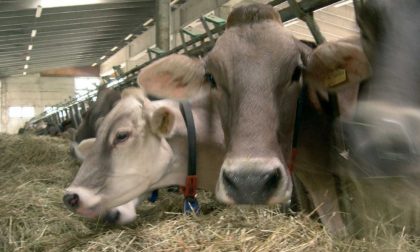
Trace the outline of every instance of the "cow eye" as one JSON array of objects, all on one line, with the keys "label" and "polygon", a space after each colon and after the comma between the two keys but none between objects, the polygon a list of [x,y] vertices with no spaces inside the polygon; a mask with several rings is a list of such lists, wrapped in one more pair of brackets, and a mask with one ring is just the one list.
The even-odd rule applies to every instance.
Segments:
[{"label": "cow eye", "polygon": [[114,145],[117,144],[124,142],[129,138],[130,134],[128,131],[120,131],[122,132],[117,132],[115,136],[114,143]]},{"label": "cow eye", "polygon": [[301,74],[301,67],[299,66],[297,66],[294,71],[292,75],[292,76],[291,80],[292,82],[299,81]]},{"label": "cow eye", "polygon": [[208,73],[205,74],[205,78],[210,84],[212,89],[218,88],[217,87],[216,82],[212,74]]}]

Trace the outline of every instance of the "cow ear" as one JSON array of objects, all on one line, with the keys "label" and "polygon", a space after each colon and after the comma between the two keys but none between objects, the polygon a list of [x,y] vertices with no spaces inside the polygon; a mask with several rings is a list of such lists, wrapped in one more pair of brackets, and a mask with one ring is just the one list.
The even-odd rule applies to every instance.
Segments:
[{"label": "cow ear", "polygon": [[96,138],[90,138],[84,140],[79,144],[78,144],[74,142],[72,143],[72,147],[74,151],[74,153],[77,159],[81,161],[84,161],[85,159],[89,154],[93,148]]},{"label": "cow ear", "polygon": [[205,82],[205,73],[204,64],[200,59],[196,59],[185,56],[184,55],[172,54],[157,61],[146,67],[141,70],[138,76],[138,84],[145,89],[146,93],[162,98],[183,99],[188,99],[195,95],[200,89]]},{"label": "cow ear", "polygon": [[99,128],[102,123],[104,119],[104,116],[102,116],[98,118],[95,122],[94,127],[96,132],[98,132]]},{"label": "cow ear", "polygon": [[315,49],[311,55],[304,73],[304,80],[308,85],[317,90],[333,90],[344,85],[356,85],[370,76],[371,68],[361,46],[360,39],[355,37],[347,39],[333,42],[327,42],[322,44]]},{"label": "cow ear", "polygon": [[175,115],[173,111],[166,107],[161,107],[152,112],[150,119],[150,123],[152,131],[157,134],[161,136],[167,137],[171,135],[172,135],[173,132],[175,127]]}]

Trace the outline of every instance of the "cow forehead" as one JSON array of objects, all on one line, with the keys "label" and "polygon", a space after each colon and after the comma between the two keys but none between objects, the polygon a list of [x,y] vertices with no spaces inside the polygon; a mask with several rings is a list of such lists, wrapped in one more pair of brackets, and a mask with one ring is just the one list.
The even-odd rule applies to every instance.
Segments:
[{"label": "cow forehead", "polygon": [[[119,127],[124,126],[130,126],[143,127],[145,124],[146,117],[144,116],[145,110],[143,105],[134,98],[130,97],[126,97],[118,102],[111,112],[106,116],[104,120],[99,129],[97,137],[98,142],[106,143],[110,139],[110,135]],[[139,128],[136,129],[139,130]]]},{"label": "cow forehead", "polygon": [[236,66],[245,67],[245,69],[250,62],[254,62],[256,66],[263,63],[265,68],[275,67],[284,64],[289,64],[292,58],[299,53],[294,39],[292,35],[282,27],[280,23],[272,21],[265,21],[258,24],[237,26],[227,29],[223,35],[218,40],[206,59],[206,66],[212,67],[216,64],[219,71],[222,68],[232,68]]}]

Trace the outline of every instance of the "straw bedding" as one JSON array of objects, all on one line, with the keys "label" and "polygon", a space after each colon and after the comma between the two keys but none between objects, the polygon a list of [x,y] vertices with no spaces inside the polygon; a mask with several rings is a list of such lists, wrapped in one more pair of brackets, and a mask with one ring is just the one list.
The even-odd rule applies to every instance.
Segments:
[{"label": "straw bedding", "polygon": [[417,238],[410,237],[404,233],[390,234],[385,237],[376,236],[371,239],[353,239],[333,240],[318,222],[304,215],[286,216],[276,207],[227,207],[216,202],[210,193],[200,191],[199,198],[204,213],[199,216],[185,216],[181,214],[182,199],[180,195],[161,190],[157,203],[143,203],[138,208],[138,217],[135,223],[127,226],[114,226],[106,225],[94,220],[88,220],[73,214],[64,207],[61,200],[64,188],[70,183],[78,168],[78,164],[68,155],[68,142],[59,138],[24,136],[0,135],[0,251],[7,251],[385,251],[420,251],[420,243]]}]

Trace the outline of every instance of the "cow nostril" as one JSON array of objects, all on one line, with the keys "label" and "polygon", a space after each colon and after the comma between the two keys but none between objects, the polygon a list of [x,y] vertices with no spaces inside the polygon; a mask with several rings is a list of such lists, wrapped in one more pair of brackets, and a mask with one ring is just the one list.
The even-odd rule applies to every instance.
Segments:
[{"label": "cow nostril", "polygon": [[103,218],[104,222],[111,224],[117,224],[121,214],[120,211],[116,210],[117,211],[111,211],[106,214]]},{"label": "cow nostril", "polygon": [[224,185],[233,189],[236,189],[236,186],[233,180],[230,175],[231,174],[229,174],[225,171],[224,170],[222,174]]},{"label": "cow nostril", "polygon": [[78,208],[79,204],[79,196],[77,194],[73,193],[68,193],[70,194],[65,194],[63,198],[63,201],[66,206],[71,209],[75,209]]},{"label": "cow nostril", "polygon": [[281,179],[281,173],[280,168],[276,168],[271,172],[267,174],[264,176],[265,186],[267,188],[276,188],[278,184]]}]

